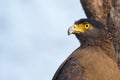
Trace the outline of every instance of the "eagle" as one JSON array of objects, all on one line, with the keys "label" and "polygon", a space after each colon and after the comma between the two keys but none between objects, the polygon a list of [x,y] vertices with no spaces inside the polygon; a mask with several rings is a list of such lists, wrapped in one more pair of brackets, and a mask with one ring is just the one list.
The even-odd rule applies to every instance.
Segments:
[{"label": "eagle", "polygon": [[80,43],[80,47],[79,47],[63,62],[56,72],[52,79],[53,80],[120,80],[120,72],[117,64],[115,58],[115,50],[113,46],[113,44],[110,37],[108,29],[100,22],[96,20],[90,19],[81,19],[77,21],[68,29],[68,34],[74,34],[79,41]]}]

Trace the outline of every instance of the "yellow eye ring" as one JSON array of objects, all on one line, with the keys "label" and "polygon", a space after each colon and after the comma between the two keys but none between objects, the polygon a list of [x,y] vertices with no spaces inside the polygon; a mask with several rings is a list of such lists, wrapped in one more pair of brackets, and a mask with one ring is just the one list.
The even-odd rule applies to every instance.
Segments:
[{"label": "yellow eye ring", "polygon": [[90,27],[90,25],[89,24],[85,24],[85,29],[89,29]]}]

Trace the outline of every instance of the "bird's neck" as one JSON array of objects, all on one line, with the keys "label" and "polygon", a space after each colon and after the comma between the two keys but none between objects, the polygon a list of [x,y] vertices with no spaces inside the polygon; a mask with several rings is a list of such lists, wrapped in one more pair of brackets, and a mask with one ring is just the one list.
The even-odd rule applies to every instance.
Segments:
[{"label": "bird's neck", "polygon": [[106,55],[107,55],[113,59],[116,60],[115,56],[115,52],[112,42],[108,39],[109,40],[105,39],[106,40],[101,39],[103,40],[99,39],[94,40],[90,39],[86,39],[84,40],[80,40],[81,44],[81,48],[82,46],[84,48],[89,46],[94,47],[98,47],[104,51]]}]

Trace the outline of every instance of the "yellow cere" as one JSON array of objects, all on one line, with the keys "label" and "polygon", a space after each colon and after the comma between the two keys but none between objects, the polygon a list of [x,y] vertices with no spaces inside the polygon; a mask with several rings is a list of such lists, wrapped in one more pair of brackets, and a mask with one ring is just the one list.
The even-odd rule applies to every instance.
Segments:
[{"label": "yellow cere", "polygon": [[88,30],[91,30],[92,29],[92,25],[86,22],[84,23],[72,25],[74,26],[70,29],[74,31],[73,32],[77,34],[82,33],[83,33]]},{"label": "yellow cere", "polygon": [[88,23],[83,23],[75,25],[77,26],[77,31],[84,32],[87,30],[91,30],[92,29],[92,25]]}]

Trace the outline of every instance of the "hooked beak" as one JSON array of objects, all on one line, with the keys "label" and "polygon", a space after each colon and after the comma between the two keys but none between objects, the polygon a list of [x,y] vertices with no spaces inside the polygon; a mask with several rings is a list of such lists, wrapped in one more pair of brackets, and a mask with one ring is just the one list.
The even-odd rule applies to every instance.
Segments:
[{"label": "hooked beak", "polygon": [[73,34],[79,34],[84,32],[84,31],[82,27],[80,28],[76,25],[71,26],[68,30],[68,35]]},{"label": "hooked beak", "polygon": [[68,30],[68,35],[73,34],[75,31],[74,26],[76,25],[72,25]]}]

